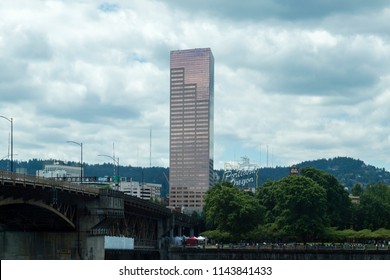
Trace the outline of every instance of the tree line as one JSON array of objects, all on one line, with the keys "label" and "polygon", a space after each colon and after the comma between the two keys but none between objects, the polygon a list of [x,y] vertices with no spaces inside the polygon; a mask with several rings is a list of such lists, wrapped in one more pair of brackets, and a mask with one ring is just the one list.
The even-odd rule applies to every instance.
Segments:
[{"label": "tree line", "polygon": [[364,187],[356,184],[353,189],[355,194],[360,197],[357,203],[352,203],[348,192],[333,175],[311,167],[305,167],[300,170],[300,175],[287,176],[279,180],[267,181],[253,193],[241,190],[226,182],[217,183],[206,193],[203,217],[207,231],[203,234],[211,238],[235,240],[294,241],[304,242],[315,241],[332,241],[346,239],[379,238],[390,239],[390,187],[381,183]]}]

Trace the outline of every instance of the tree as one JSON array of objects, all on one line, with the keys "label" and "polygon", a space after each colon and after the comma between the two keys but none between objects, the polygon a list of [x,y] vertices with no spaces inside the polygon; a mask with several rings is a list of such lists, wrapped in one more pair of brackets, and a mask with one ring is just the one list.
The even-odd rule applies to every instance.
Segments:
[{"label": "tree", "polygon": [[390,229],[390,187],[383,184],[379,183],[372,186],[371,185],[366,188],[360,196],[360,203],[357,207],[356,214],[356,219],[355,224],[357,229],[365,229],[376,230],[380,228],[385,228]]},{"label": "tree", "polygon": [[321,237],[326,226],[328,226],[326,212],[326,193],[325,189],[309,178],[301,176],[289,176],[274,182],[269,182],[259,189],[257,195],[261,205],[267,209],[265,215],[267,224],[264,225],[265,228],[272,229],[281,237],[289,238],[297,240],[306,241],[313,240]]},{"label": "tree", "polygon": [[351,194],[354,196],[360,196],[362,194],[363,190],[362,186],[360,185],[362,184],[357,183],[352,187],[351,192]]},{"label": "tree", "polygon": [[231,183],[224,182],[222,183],[218,183],[206,193],[205,200],[205,208],[204,210],[206,218],[206,222],[210,228],[210,226],[218,230],[230,233],[234,238],[239,239],[241,238],[263,220],[263,210],[260,206],[259,201],[253,196],[233,186]]},{"label": "tree", "polygon": [[276,201],[274,190],[275,185],[276,187],[277,181],[267,181],[260,187],[256,190],[256,197],[259,201],[262,206],[266,209],[265,214],[265,223],[270,223],[274,222],[275,218],[273,209],[274,210],[275,209]]},{"label": "tree", "polygon": [[351,223],[352,208],[352,204],[348,193],[335,177],[323,171],[309,167],[306,167],[301,169],[300,173],[301,175],[312,179],[326,190],[327,202],[327,214],[330,224],[330,226],[339,228],[340,229],[345,229],[349,227]]}]

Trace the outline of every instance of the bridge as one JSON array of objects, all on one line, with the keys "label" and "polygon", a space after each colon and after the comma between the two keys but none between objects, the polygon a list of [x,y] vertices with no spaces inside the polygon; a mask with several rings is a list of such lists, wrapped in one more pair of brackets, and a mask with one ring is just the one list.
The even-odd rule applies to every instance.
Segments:
[{"label": "bridge", "polygon": [[175,235],[182,234],[184,229],[188,234],[193,234],[196,228],[196,224],[192,218],[186,215],[172,211],[161,205],[135,197],[127,195],[119,191],[95,186],[78,184],[54,179],[49,179],[28,175],[0,171],[0,259],[103,259],[142,258],[163,259],[168,249],[170,241]]}]

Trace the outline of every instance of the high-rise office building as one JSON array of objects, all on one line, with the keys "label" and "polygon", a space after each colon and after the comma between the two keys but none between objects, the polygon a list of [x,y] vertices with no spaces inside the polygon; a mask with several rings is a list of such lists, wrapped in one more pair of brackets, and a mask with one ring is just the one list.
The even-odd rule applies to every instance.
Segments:
[{"label": "high-rise office building", "polygon": [[184,209],[185,212],[202,211],[204,204],[204,194],[213,184],[214,114],[214,59],[210,48],[197,49],[171,51],[170,58],[170,181],[170,206]]}]

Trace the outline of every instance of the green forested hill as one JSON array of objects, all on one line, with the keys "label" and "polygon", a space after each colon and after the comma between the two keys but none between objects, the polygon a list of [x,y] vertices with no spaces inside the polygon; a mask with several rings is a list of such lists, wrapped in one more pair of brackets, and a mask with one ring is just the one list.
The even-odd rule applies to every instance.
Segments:
[{"label": "green forested hill", "polygon": [[[347,157],[338,157],[331,159],[322,159],[303,162],[297,165],[298,168],[311,167],[324,171],[336,177],[339,182],[346,188],[350,189],[357,183],[363,186],[380,182],[385,184],[390,185],[390,172],[364,163],[363,161]],[[289,167],[276,167],[274,168],[261,168],[259,171],[259,185],[261,185],[268,180],[279,180],[289,175]],[[217,173],[222,179],[223,174],[223,170],[218,170]]]},{"label": "green forested hill", "polygon": [[336,177],[341,184],[349,188],[358,183],[364,186],[370,184],[374,184],[380,182],[385,184],[390,185],[390,172],[385,170],[384,168],[379,168],[366,164],[362,161],[346,157],[338,157],[331,159],[322,159],[314,161],[307,161],[302,163],[297,166],[301,167],[305,167],[310,166],[324,171],[331,174]]},{"label": "green forested hill", "polygon": [[[338,157],[331,159],[322,159],[302,162],[296,165],[300,168],[305,167],[312,167],[329,173],[336,177],[341,184],[349,189],[358,182],[363,186],[380,182],[385,184],[390,185],[390,172],[367,164],[360,160],[346,157]],[[120,177],[129,177],[136,181],[163,184],[162,195],[164,198],[168,193],[168,183],[169,169],[162,167],[155,167],[147,168],[128,166],[120,166]],[[261,168],[259,171],[259,186],[268,180],[278,180],[289,175],[289,167],[276,167],[274,168]],[[84,163],[85,172],[85,176],[95,176],[99,177],[106,176],[113,176],[113,164],[90,164]],[[56,160],[47,160],[31,159],[33,160],[17,162],[14,164],[15,168],[25,168],[28,174],[35,175],[37,170],[42,170],[45,164],[51,164]],[[5,160],[0,160],[0,170],[9,170],[9,161]],[[216,170],[216,173],[220,179],[223,177],[223,170]],[[77,165],[78,163],[68,161],[68,165]]]}]

